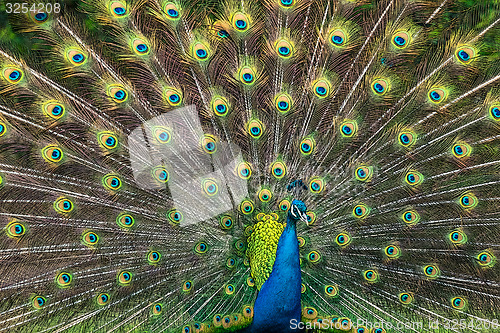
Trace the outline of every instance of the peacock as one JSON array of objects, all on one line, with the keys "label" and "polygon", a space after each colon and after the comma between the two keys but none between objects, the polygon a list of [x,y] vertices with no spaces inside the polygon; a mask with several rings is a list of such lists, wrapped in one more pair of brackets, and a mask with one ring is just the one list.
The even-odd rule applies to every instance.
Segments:
[{"label": "peacock", "polygon": [[21,2],[4,0],[0,9],[0,332],[346,332],[369,333],[400,332],[495,332],[500,329],[500,100],[500,1],[490,0],[87,0]]}]

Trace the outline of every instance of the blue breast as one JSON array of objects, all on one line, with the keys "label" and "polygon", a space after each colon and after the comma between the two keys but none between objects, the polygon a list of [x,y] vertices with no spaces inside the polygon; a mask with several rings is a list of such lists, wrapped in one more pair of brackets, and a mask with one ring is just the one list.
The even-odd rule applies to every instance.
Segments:
[{"label": "blue breast", "polygon": [[296,232],[296,223],[288,218],[286,227],[279,240],[276,255],[276,259],[271,274],[261,288],[254,305],[254,315],[253,322],[250,328],[250,332],[298,332],[298,330],[290,330],[290,321],[294,319],[300,322],[301,314],[301,274],[298,242]]}]

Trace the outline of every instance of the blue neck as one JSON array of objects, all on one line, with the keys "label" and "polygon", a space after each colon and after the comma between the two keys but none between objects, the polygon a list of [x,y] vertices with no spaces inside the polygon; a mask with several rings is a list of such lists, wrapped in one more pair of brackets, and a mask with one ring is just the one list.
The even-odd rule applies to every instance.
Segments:
[{"label": "blue neck", "polygon": [[300,322],[301,314],[301,276],[299,250],[296,232],[296,221],[291,219],[289,215],[287,220],[287,224],[280,238],[278,243],[275,262],[270,276],[262,286],[254,305],[254,316],[251,328],[251,332],[283,332],[292,331],[290,328],[290,322],[293,318]]}]

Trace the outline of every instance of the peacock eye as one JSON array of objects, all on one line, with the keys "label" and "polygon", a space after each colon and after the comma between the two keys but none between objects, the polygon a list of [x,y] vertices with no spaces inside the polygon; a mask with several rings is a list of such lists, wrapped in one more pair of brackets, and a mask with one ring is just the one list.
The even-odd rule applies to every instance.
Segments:
[{"label": "peacock eye", "polygon": [[48,16],[47,15],[46,13],[40,12],[38,13],[34,16],[35,18],[38,22],[42,22],[46,20]]},{"label": "peacock eye", "polygon": [[339,29],[332,31],[330,34],[329,40],[333,46],[340,47],[344,45],[346,40],[346,33],[343,31]]},{"label": "peacock eye", "polygon": [[293,0],[280,0],[281,3],[283,7],[291,7],[293,4]]},{"label": "peacock eye", "polygon": [[226,38],[229,37],[229,33],[226,30],[222,29],[217,32],[218,36],[222,38]]}]

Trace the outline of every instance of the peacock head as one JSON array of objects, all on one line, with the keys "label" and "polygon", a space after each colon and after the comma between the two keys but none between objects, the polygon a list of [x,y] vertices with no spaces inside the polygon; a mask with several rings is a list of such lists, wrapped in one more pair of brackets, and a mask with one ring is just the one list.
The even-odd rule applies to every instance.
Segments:
[{"label": "peacock head", "polygon": [[306,213],[307,209],[305,203],[299,200],[293,200],[288,214],[290,219],[294,221],[298,221],[299,219],[303,221],[307,224],[307,217]]}]

